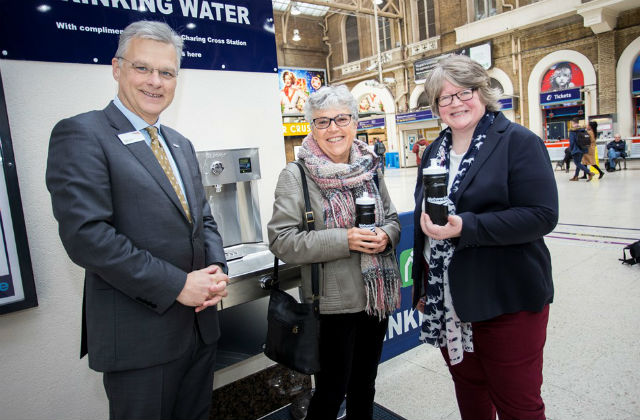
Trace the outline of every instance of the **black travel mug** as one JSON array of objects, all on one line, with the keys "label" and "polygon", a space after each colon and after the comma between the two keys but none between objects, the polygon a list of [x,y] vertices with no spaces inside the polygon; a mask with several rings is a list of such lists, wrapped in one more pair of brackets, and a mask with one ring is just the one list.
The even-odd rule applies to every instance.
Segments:
[{"label": "black travel mug", "polygon": [[432,223],[443,226],[447,224],[448,214],[447,181],[447,174],[446,169],[437,164],[437,159],[431,159],[430,165],[423,170],[424,209],[431,219]]},{"label": "black travel mug", "polygon": [[356,226],[363,229],[368,229],[375,233],[375,202],[374,198],[370,196],[365,192],[364,195],[356,199]]}]

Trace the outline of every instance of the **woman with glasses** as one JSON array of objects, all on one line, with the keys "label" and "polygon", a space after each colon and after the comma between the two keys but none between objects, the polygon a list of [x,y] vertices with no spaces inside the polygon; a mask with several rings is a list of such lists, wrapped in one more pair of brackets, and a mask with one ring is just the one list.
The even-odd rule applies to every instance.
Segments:
[{"label": "woman with glasses", "polygon": [[[281,173],[276,187],[273,214],[267,228],[271,251],[286,263],[302,264],[302,294],[308,302],[311,297],[310,264],[319,263],[320,301],[320,372],[316,374],[316,389],[309,405],[307,419],[335,419],[346,394],[347,417],[354,419],[372,419],[375,381],[389,314],[395,310],[399,302],[400,279],[394,252],[400,236],[399,220],[378,167],[379,159],[364,142],[356,139],[358,103],[345,86],[326,86],[311,94],[305,105],[305,116],[311,127],[311,132],[303,141],[297,162],[302,165],[308,182],[309,196],[315,220],[315,230],[307,231],[303,221],[304,199],[299,168],[290,162]],[[364,195],[374,198],[375,206],[375,228],[371,230],[355,227],[356,211],[355,200]]]},{"label": "woman with glasses", "polygon": [[[545,419],[544,405],[541,395],[543,353],[550,304],[553,298],[553,289],[550,254],[542,238],[556,226],[558,215],[557,189],[549,156],[541,139],[529,130],[508,120],[499,110],[499,93],[489,87],[490,78],[481,65],[465,56],[451,56],[440,61],[425,81],[425,91],[432,110],[448,126],[426,150],[420,167],[415,191],[413,280],[414,284],[414,306],[424,313],[421,335],[423,341],[439,347],[451,374],[462,419],[495,419],[496,411],[500,419]],[[422,170],[431,164],[445,168],[448,176],[447,191],[448,220],[444,226],[434,224],[424,210]]]}]

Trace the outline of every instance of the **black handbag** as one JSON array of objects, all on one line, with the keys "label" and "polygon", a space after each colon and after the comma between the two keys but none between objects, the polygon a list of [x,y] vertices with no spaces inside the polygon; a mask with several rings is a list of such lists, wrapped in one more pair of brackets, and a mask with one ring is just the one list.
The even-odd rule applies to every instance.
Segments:
[{"label": "black handbag", "polygon": [[[267,318],[268,325],[264,353],[270,359],[291,369],[304,374],[315,374],[320,370],[319,353],[319,304],[318,263],[313,263],[311,269],[313,302],[309,303],[301,303],[284,291],[280,289],[278,277],[278,259],[277,256],[274,260],[274,268],[269,284],[265,285],[270,289],[270,297]],[[302,178],[302,184],[305,203],[305,218],[307,231],[315,230],[314,218],[311,210],[305,174],[300,164],[294,162],[300,170]]]},{"label": "black handbag", "polygon": [[[640,262],[640,241],[637,241],[628,245],[623,248],[623,258],[619,260],[624,264],[634,265]],[[626,251],[629,251],[630,257],[626,257]]]}]

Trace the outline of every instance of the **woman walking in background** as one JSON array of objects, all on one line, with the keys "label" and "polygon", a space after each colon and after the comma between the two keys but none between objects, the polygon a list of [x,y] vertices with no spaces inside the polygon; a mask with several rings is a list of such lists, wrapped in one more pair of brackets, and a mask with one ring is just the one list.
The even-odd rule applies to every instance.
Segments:
[{"label": "woman walking in background", "polygon": [[588,178],[589,182],[593,176],[588,167],[582,164],[583,155],[587,153],[588,149],[585,145],[581,145],[578,138],[590,137],[589,136],[585,129],[581,127],[578,117],[572,120],[572,124],[569,136],[570,145],[569,143],[570,152],[576,167],[574,175],[569,181],[578,181],[579,177],[578,176],[580,171],[584,172],[583,178]]},{"label": "woman walking in background", "polygon": [[[591,143],[589,147],[587,152],[583,155],[582,159],[582,163],[586,166],[591,166],[596,169],[599,173],[598,179],[600,179],[604,176],[604,172],[598,167],[596,156],[595,158],[596,145],[597,127],[598,125],[596,121],[590,121],[587,128],[587,132],[591,139]],[[587,182],[591,180],[590,177]]]}]

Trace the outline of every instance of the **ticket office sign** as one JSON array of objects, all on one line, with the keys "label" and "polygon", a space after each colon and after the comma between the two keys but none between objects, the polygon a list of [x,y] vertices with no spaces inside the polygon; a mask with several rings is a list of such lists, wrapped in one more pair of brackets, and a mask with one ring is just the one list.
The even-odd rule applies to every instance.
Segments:
[{"label": "ticket office sign", "polygon": [[119,36],[127,25],[134,21],[145,20],[163,21],[172,27],[184,40],[181,68],[277,73],[277,63],[273,12],[271,0],[224,0],[218,1],[190,0],[0,0],[0,58],[7,59],[96,64],[109,65],[117,48]]}]

